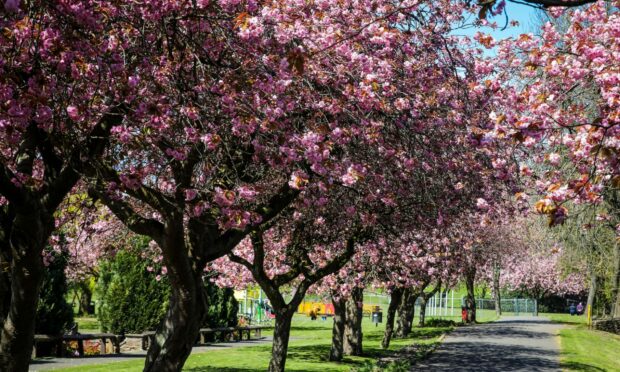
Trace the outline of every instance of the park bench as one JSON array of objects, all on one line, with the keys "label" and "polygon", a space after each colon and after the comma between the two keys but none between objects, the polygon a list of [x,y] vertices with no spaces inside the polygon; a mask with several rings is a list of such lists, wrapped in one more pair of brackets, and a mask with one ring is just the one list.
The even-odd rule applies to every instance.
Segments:
[{"label": "park bench", "polygon": [[[238,342],[243,340],[245,335],[247,340],[251,339],[253,332],[255,337],[259,338],[262,334],[262,329],[270,328],[267,326],[251,325],[249,326],[226,327],[210,328],[201,328],[199,331],[199,340],[197,340],[199,344],[207,344],[207,335],[219,335],[224,339],[227,335],[231,335],[233,339]],[[151,342],[153,342],[155,337],[155,331],[148,331],[140,334],[126,334],[125,338],[139,338],[143,341],[141,345],[143,350],[147,350]]]},{"label": "park bench", "polygon": [[67,342],[76,341],[78,346],[77,352],[80,357],[84,357],[84,341],[89,340],[100,340],[100,355],[106,355],[106,344],[108,340],[112,343],[114,349],[113,353],[118,354],[120,353],[120,343],[123,337],[118,335],[105,333],[98,333],[96,334],[80,334],[56,336],[50,335],[35,335],[32,356],[36,357],[36,348],[38,343],[54,343],[56,347],[56,355],[59,357],[64,357],[65,352],[64,343]]}]

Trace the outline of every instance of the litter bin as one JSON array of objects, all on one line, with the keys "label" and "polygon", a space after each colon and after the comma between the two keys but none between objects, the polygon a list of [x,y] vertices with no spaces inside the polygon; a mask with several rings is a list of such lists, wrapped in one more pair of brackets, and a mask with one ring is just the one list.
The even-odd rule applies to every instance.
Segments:
[{"label": "litter bin", "polygon": [[372,312],[371,318],[373,324],[374,322],[377,327],[378,325],[378,323],[382,323],[382,312],[380,311],[376,311]]}]

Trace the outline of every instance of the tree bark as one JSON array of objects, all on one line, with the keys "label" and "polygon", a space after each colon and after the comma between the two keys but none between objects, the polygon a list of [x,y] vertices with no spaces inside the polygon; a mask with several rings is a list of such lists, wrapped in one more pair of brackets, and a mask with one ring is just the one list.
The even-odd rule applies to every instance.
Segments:
[{"label": "tree bark", "polygon": [[465,277],[467,292],[466,302],[467,308],[467,323],[476,323],[476,305],[474,289],[476,270],[475,268],[472,269],[468,269],[466,273]]},{"label": "tree bark", "polygon": [[421,299],[422,297],[420,308],[420,314],[419,325],[420,327],[424,327],[425,323],[425,317],[426,309],[428,302],[429,299],[431,298],[440,290],[441,286],[441,281],[438,281],[438,282],[434,289],[430,292],[426,293],[422,291],[420,294]]},{"label": "tree bark", "polygon": [[285,369],[285,365],[290,335],[291,324],[294,311],[288,307],[284,310],[276,311],[275,325],[272,348],[272,355],[268,370],[270,372],[283,372]]},{"label": "tree bark", "polygon": [[388,350],[394,328],[394,323],[396,311],[402,299],[403,289],[399,288],[394,288],[392,291],[389,305],[386,318],[386,327],[383,338],[382,343],[382,348]]},{"label": "tree bark", "polygon": [[13,223],[9,240],[9,246],[1,249],[9,248],[12,253],[10,265],[10,294],[5,293],[3,297],[10,296],[10,302],[2,326],[0,345],[0,371],[23,372],[28,371],[34,339],[35,318],[40,288],[42,283],[44,267],[42,260],[42,251],[54,227],[53,218],[35,208],[28,213],[18,214]]},{"label": "tree bark", "polygon": [[171,295],[169,307],[166,315],[156,332],[155,341],[150,345],[147,355],[144,368],[144,372],[166,372],[181,371],[198,337],[200,328],[207,311],[207,299],[203,283],[203,272],[204,262],[196,261],[186,245],[183,233],[182,215],[165,222],[165,234],[160,244],[171,285]]},{"label": "tree bark", "polygon": [[162,371],[169,372],[182,370],[183,366],[193,347],[198,337],[200,328],[206,313],[206,297],[203,292],[202,275],[197,275],[192,278],[183,278],[181,283],[172,286],[172,291],[169,308],[163,321],[157,329],[155,340],[150,346],[148,351],[144,369],[145,372],[157,372]]},{"label": "tree bark", "polygon": [[591,314],[593,314],[593,307],[595,299],[595,296],[597,288],[597,276],[595,271],[591,269],[590,276],[590,284],[588,293],[586,311],[590,308]]},{"label": "tree bark", "polygon": [[418,324],[420,327],[424,327],[425,321],[425,316],[428,299],[423,293],[421,296],[419,316],[419,324]]},{"label": "tree bark", "polygon": [[88,283],[86,282],[80,282],[79,286],[81,293],[79,300],[79,313],[82,315],[88,315],[93,314],[93,309],[91,305],[92,299],[92,293]]},{"label": "tree bark", "polygon": [[342,298],[337,298],[332,295],[332,301],[334,308],[334,313],[332,333],[332,341],[329,359],[331,361],[341,361],[343,357],[343,350],[344,336],[346,313],[346,300]]},{"label": "tree bark", "polygon": [[411,332],[415,315],[415,304],[420,293],[429,285],[425,283],[418,289],[409,288],[405,289],[402,296],[401,303],[398,309],[398,320],[395,335],[396,337],[401,338],[407,337]]},{"label": "tree bark", "polygon": [[615,256],[614,258],[615,262],[613,274],[612,279],[612,317],[616,318],[620,318],[620,244],[616,243],[614,244],[615,248]]},{"label": "tree bark", "polygon": [[495,261],[493,271],[493,290],[495,306],[496,315],[500,317],[502,313],[501,306],[501,300],[500,277],[500,268],[499,264]]},{"label": "tree bark", "polygon": [[417,300],[417,297],[414,299],[411,288],[406,288],[403,292],[400,303],[398,306],[398,316],[397,325],[395,333],[395,337],[400,338],[404,338],[410,333],[413,319],[414,315],[415,305],[415,300]]},{"label": "tree bark", "polygon": [[345,334],[343,350],[345,355],[359,356],[363,354],[362,341],[363,292],[363,288],[354,288],[351,293],[351,297],[347,300],[346,305]]}]

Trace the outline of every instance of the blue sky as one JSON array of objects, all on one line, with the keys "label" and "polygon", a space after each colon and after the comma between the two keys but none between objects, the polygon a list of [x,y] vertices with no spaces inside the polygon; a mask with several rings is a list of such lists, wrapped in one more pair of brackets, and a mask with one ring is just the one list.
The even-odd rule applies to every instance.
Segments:
[{"label": "blue sky", "polygon": [[529,6],[508,2],[506,6],[506,10],[510,20],[515,20],[519,22],[519,26],[514,27],[509,25],[504,31],[501,31],[506,22],[506,16],[503,14],[487,19],[491,22],[495,21],[498,25],[498,29],[494,30],[485,26],[481,29],[475,28],[471,28],[463,30],[459,30],[453,33],[460,35],[467,35],[471,36],[478,31],[488,32],[496,39],[506,38],[512,36],[517,36],[523,33],[533,32],[537,21],[537,14],[538,10]]}]

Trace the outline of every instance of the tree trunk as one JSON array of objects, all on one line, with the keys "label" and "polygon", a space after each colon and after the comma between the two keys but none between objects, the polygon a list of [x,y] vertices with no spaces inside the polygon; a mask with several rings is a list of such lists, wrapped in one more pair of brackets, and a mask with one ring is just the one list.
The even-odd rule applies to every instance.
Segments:
[{"label": "tree trunk", "polygon": [[343,348],[344,336],[346,313],[346,300],[342,298],[335,298],[332,294],[332,301],[334,308],[334,313],[332,335],[332,341],[329,360],[332,361],[341,361],[343,357]]},{"label": "tree trunk", "polygon": [[[272,355],[268,370],[270,372],[283,372],[285,369],[285,365],[287,354],[292,319],[294,312],[290,306],[282,310],[276,310],[275,325],[272,348]],[[293,309],[297,307],[292,307]]]},{"label": "tree trunk", "polygon": [[421,298],[420,306],[419,319],[419,325],[420,327],[424,327],[425,323],[425,316],[428,299],[428,297],[424,294],[420,296]]},{"label": "tree trunk", "polygon": [[595,299],[595,296],[597,288],[597,276],[595,271],[591,269],[590,276],[590,283],[588,295],[587,300],[586,313],[588,308],[589,309],[590,309],[591,314],[593,314],[593,307]]},{"label": "tree trunk", "polygon": [[200,328],[206,314],[206,302],[201,275],[196,275],[190,280],[184,279],[181,283],[172,286],[172,291],[169,308],[164,319],[157,329],[155,340],[149,347],[145,364],[144,372],[164,372],[181,371],[184,364],[192,349],[198,337]]},{"label": "tree trunk", "polygon": [[395,336],[399,338],[403,338],[407,336],[411,331],[412,321],[414,316],[415,304],[415,300],[417,300],[417,297],[414,299],[411,288],[405,288],[403,292],[400,303],[398,307],[398,318]]},{"label": "tree trunk", "polygon": [[382,348],[388,350],[391,339],[394,327],[394,323],[396,311],[401,302],[403,291],[401,288],[394,288],[392,291],[389,305],[386,318],[386,327],[383,338],[382,343]]},{"label": "tree trunk", "polygon": [[362,332],[363,288],[354,288],[351,293],[351,297],[347,300],[346,305],[345,334],[343,350],[345,355],[351,355],[358,356],[362,355]]},{"label": "tree trunk", "polygon": [[466,301],[467,309],[467,323],[476,323],[476,305],[474,289],[475,277],[476,271],[475,269],[471,269],[467,271],[465,279],[466,279],[467,295]]},{"label": "tree trunk", "polygon": [[501,300],[500,277],[500,265],[496,262],[493,269],[493,290],[495,306],[496,315],[500,317],[502,313],[501,306]]},{"label": "tree trunk", "polygon": [[79,300],[79,313],[82,315],[88,315],[93,314],[93,309],[91,305],[92,299],[92,293],[89,284],[86,282],[80,282],[79,286],[81,293]]},{"label": "tree trunk", "polygon": [[425,323],[425,317],[426,309],[428,302],[429,299],[431,298],[440,290],[441,286],[441,281],[438,281],[437,285],[435,287],[432,291],[427,293],[421,292],[420,291],[420,296],[422,299],[420,307],[420,316],[419,325],[420,327],[424,327]]},{"label": "tree trunk", "polygon": [[612,317],[616,318],[620,318],[620,244],[616,243],[614,244],[615,248],[615,256],[614,258],[615,262],[613,274],[612,279]]},{"label": "tree trunk", "polygon": [[181,371],[184,364],[198,338],[200,328],[206,315],[207,307],[207,298],[202,278],[204,264],[195,260],[190,256],[189,249],[185,246],[182,223],[166,222],[166,232],[160,245],[162,250],[171,286],[171,295],[169,307],[166,316],[157,329],[155,340],[150,346],[147,355],[144,368],[144,372],[164,372]]},{"label": "tree trunk", "polygon": [[17,216],[13,224],[10,239],[10,251],[12,252],[10,272],[10,294],[3,294],[11,298],[2,326],[0,345],[0,371],[23,372],[28,371],[33,346],[36,312],[40,288],[42,283],[44,267],[42,260],[42,251],[53,228],[53,218],[46,219],[39,210],[30,214]]}]

